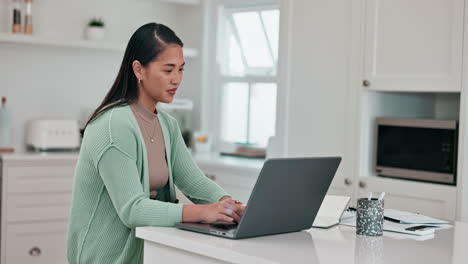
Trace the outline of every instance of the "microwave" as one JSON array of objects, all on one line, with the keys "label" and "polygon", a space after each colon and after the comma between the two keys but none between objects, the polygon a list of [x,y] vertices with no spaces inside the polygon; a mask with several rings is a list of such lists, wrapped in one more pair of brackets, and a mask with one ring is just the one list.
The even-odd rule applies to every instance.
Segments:
[{"label": "microwave", "polygon": [[450,120],[416,119],[385,117],[376,118],[375,171],[378,176],[437,183],[453,185],[456,185],[458,133],[458,120]]}]

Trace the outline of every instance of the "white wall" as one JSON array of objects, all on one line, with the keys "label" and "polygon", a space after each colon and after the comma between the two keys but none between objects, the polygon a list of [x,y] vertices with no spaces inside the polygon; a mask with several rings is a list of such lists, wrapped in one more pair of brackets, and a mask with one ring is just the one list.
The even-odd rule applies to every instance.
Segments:
[{"label": "white wall", "polygon": [[[0,42],[0,96],[7,96],[9,105],[13,111],[14,126],[13,136],[14,146],[18,149],[23,148],[23,130],[26,120],[39,117],[62,117],[83,119],[82,113],[95,109],[103,98],[115,78],[124,52],[105,51],[5,43]],[[136,28],[148,22],[159,22],[167,25],[175,31],[188,47],[199,49],[201,45],[201,37],[195,33],[202,30],[201,19],[201,8],[197,6],[192,7],[162,3],[155,0],[82,0],[78,1],[68,0],[42,0],[33,2],[34,35],[70,39],[81,39],[87,21],[94,16],[102,17],[106,23],[106,40],[126,43]],[[184,82],[181,87],[179,97],[191,97],[199,103],[200,76],[200,59],[188,59]],[[10,0],[0,0],[0,32],[10,31]],[[198,125],[199,112],[197,103],[195,111],[195,124]]]},{"label": "white wall", "polygon": [[203,43],[203,36],[204,32],[203,25],[203,19],[204,11],[202,5],[191,6],[189,5],[185,6],[179,5],[177,12],[177,19],[184,23],[178,23],[176,33],[180,35],[185,47],[196,47],[200,55],[196,58],[186,58],[186,64],[183,83],[181,87],[178,91],[178,97],[189,98],[194,101],[194,106],[192,126],[194,130],[200,129],[202,101],[202,76],[203,72],[202,67],[202,58],[206,55],[202,49]]},{"label": "white wall", "polygon": [[290,71],[291,73],[288,136],[288,153],[296,155],[331,155],[342,154],[345,137],[344,131],[347,89],[349,38],[349,27],[350,5],[348,0],[333,0],[311,1],[293,1],[293,35]]},{"label": "white wall", "polygon": [[353,94],[349,89],[349,62],[351,39],[351,2],[347,0],[299,0],[282,2],[283,8],[281,16],[280,57],[281,78],[279,89],[277,131],[277,140],[285,156],[343,156],[344,158],[339,170],[340,175],[349,162],[346,150],[346,140],[352,140],[348,133],[352,132],[352,127],[347,127],[347,114],[349,110],[349,103],[347,98]]}]

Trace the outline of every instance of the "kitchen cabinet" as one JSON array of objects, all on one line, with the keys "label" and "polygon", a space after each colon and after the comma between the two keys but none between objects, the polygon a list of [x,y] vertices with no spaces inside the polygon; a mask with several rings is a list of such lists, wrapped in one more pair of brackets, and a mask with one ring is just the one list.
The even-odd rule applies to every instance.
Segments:
[{"label": "kitchen cabinet", "polygon": [[1,158],[1,167],[0,174],[2,183],[1,192],[1,264],[32,263],[42,264],[67,263],[66,254],[66,245],[67,225],[71,203],[72,188],[74,171],[78,155],[74,154],[3,154]]},{"label": "kitchen cabinet", "polygon": [[362,85],[370,89],[386,91],[453,92],[461,90],[462,61],[464,7],[464,0],[365,0],[365,9],[364,75],[362,81]]},{"label": "kitchen cabinet", "polygon": [[385,200],[385,208],[395,208],[402,210],[423,214],[438,218],[450,220],[454,220],[456,216],[456,202],[457,190],[456,186],[443,185],[439,184],[419,182],[371,176],[366,177],[361,177],[358,182],[358,197],[367,197],[370,192],[374,192],[375,197],[382,192],[386,191]]},{"label": "kitchen cabinet", "polygon": [[337,1],[281,1],[281,12],[279,45],[277,111],[275,137],[271,142],[279,157],[316,157],[339,156],[343,158],[327,194],[354,196],[354,150],[351,145],[354,141],[355,115],[347,117],[355,108],[348,101],[356,95],[355,90],[349,86],[350,38],[351,4],[356,1],[341,0]]},{"label": "kitchen cabinet", "polygon": [[352,47],[351,52],[350,85],[354,94],[350,101],[351,109],[357,109],[347,112],[348,120],[354,120],[353,142],[350,148],[354,150],[355,165],[353,178],[354,198],[367,197],[370,192],[386,192],[385,207],[421,213],[435,217],[455,221],[458,188],[454,186],[380,177],[375,171],[376,118],[381,116],[409,118],[448,119],[459,119],[463,114],[460,110],[462,87],[462,77],[464,6],[464,0],[396,1],[384,0],[364,0],[353,3]]},{"label": "kitchen cabinet", "polygon": [[[462,69],[467,62],[466,25],[464,27],[464,14],[468,9],[463,0],[338,0],[325,3],[318,1],[281,1],[279,60],[278,108],[275,145],[284,157],[299,156],[342,156],[343,160],[328,193],[352,196],[351,204],[355,204],[356,199],[371,192],[387,191],[386,207],[424,213],[433,216],[453,220],[453,209],[458,206],[458,212],[467,220],[468,184],[464,155],[465,123],[467,119],[465,87],[462,88]],[[376,175],[373,169],[374,165],[375,120],[376,116],[382,116],[460,119],[459,167],[457,187],[383,178]],[[459,197],[455,201],[454,192]]]}]

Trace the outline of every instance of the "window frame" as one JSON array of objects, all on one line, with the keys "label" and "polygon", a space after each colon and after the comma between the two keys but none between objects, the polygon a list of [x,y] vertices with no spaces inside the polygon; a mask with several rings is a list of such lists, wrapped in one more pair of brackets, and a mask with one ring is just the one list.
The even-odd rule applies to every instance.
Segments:
[{"label": "window frame", "polygon": [[[276,83],[276,95],[278,96],[278,54],[276,60],[273,53],[273,49],[269,41],[265,26],[262,20],[262,26],[268,46],[269,54],[274,64],[274,75],[267,75],[266,71],[262,76],[248,73],[244,76],[237,76],[225,75],[220,72],[221,68],[218,62],[218,57],[222,50],[218,48],[222,45],[221,40],[229,41],[227,37],[220,38],[221,31],[220,29],[226,27],[226,23],[230,23],[230,27],[234,30],[233,34],[237,39],[238,44],[242,45],[236,28],[234,24],[233,13],[245,11],[257,11],[280,10],[280,0],[260,0],[256,1],[248,0],[213,0],[205,5],[205,17],[210,17],[205,19],[205,35],[204,54],[208,54],[205,58],[204,67],[206,70],[204,75],[202,97],[203,97],[201,130],[210,132],[212,137],[212,151],[229,150],[233,149],[235,143],[226,142],[222,140],[221,115],[221,108],[222,88],[225,83],[234,82],[242,82],[247,83],[249,90],[249,98],[248,113],[250,113],[250,105],[252,85],[256,83]],[[221,18],[223,12],[230,14],[227,21]],[[250,125],[247,121],[247,137],[249,137]],[[248,65],[243,52],[242,57],[244,65]],[[275,112],[275,120],[277,116]]]}]

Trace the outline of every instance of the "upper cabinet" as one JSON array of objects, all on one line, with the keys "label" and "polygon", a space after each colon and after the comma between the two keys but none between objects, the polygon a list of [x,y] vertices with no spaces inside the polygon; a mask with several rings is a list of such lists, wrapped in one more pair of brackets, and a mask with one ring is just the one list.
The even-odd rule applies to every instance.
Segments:
[{"label": "upper cabinet", "polygon": [[367,0],[366,4],[364,60],[364,73],[362,85],[370,89],[384,91],[444,92],[459,92],[461,88],[463,27],[464,0]]}]

